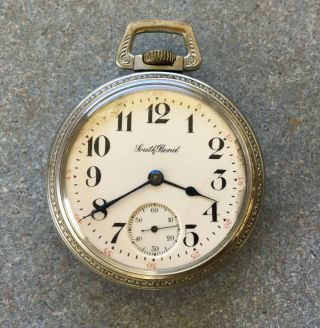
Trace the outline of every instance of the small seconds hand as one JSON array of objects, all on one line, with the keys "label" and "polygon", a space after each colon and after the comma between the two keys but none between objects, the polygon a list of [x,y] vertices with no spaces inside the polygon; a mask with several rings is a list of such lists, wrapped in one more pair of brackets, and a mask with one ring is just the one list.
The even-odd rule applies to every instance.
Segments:
[{"label": "small seconds hand", "polygon": [[146,229],[140,231],[142,232],[149,231],[156,232],[160,229],[164,229],[169,228],[177,227],[177,225],[173,225],[171,226],[167,226],[161,227],[153,226],[149,229]]}]

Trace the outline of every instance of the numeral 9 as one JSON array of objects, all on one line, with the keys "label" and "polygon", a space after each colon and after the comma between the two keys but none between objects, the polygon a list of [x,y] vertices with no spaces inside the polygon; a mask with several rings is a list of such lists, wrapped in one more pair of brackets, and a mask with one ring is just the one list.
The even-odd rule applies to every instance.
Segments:
[{"label": "numeral 9", "polygon": [[96,186],[100,183],[101,179],[101,172],[99,168],[95,166],[92,166],[88,168],[87,173],[88,179],[87,177],[86,182],[87,186],[91,187],[95,187]]}]

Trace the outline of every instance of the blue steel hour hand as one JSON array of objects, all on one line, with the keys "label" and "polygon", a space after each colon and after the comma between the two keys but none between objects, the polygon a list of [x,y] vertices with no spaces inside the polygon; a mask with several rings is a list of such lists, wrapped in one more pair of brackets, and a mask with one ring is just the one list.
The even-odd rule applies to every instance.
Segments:
[{"label": "blue steel hour hand", "polygon": [[213,199],[198,192],[195,187],[190,186],[186,187],[183,187],[177,184],[172,182],[165,179],[164,176],[161,171],[157,170],[153,170],[149,175],[149,180],[152,185],[159,185],[163,183],[167,184],[185,191],[185,193],[189,196],[200,196],[207,199],[214,201],[217,201]]}]

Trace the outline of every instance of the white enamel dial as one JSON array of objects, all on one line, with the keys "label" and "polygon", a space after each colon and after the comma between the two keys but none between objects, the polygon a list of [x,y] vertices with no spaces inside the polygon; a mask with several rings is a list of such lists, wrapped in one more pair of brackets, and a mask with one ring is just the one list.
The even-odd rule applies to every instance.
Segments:
[{"label": "white enamel dial", "polygon": [[[64,156],[62,187],[64,207],[71,225],[85,245],[102,259],[122,269],[135,273],[168,274],[183,271],[198,265],[222,249],[232,229],[237,223],[245,201],[247,177],[244,156],[236,132],[223,115],[218,103],[210,103],[183,91],[163,89],[137,90],[123,95],[99,107],[84,121],[77,128]],[[161,172],[163,178],[158,185],[150,182],[148,176],[155,171]],[[147,212],[156,209],[156,213]]]}]

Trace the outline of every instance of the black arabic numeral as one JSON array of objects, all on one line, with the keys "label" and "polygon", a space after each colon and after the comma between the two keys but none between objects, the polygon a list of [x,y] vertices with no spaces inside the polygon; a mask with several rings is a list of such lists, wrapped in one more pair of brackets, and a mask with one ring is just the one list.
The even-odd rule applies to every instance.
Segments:
[{"label": "black arabic numeral", "polygon": [[113,237],[111,241],[111,243],[115,244],[117,241],[119,235],[121,231],[126,224],[127,223],[115,223],[114,222],[113,227],[118,227],[120,228]]},{"label": "black arabic numeral", "polygon": [[188,133],[194,133],[193,128],[193,114],[192,114],[188,117],[187,122],[188,120]]},{"label": "black arabic numeral", "polygon": [[[189,232],[186,230],[195,229],[197,225],[193,224],[188,224],[186,225],[185,226],[185,232],[186,234],[183,240],[183,243],[188,247],[193,247],[198,244],[199,239],[199,235],[192,231]],[[193,243],[191,245],[190,243],[190,239],[192,238],[191,242]],[[188,238],[188,236],[193,236],[190,238]]]},{"label": "black arabic numeral", "polygon": [[[153,123],[153,104],[150,105],[147,110],[148,110],[148,119],[147,123],[152,123],[163,124],[168,122],[170,120],[168,119],[162,118],[165,116],[170,113],[170,108],[168,104],[164,103],[160,103],[156,105],[155,106],[155,110],[156,114],[160,115],[159,119],[158,117]],[[164,112],[162,114],[162,108],[164,108]]]},{"label": "black arabic numeral", "polygon": [[118,126],[117,131],[123,131],[122,129],[123,125],[123,120],[126,119],[126,130],[124,131],[130,132],[132,131],[132,112],[130,112],[124,119],[123,116],[123,112],[121,112],[118,116]]},{"label": "black arabic numeral", "polygon": [[153,104],[151,104],[148,108],[148,119],[147,123],[153,123]]},{"label": "black arabic numeral", "polygon": [[87,156],[92,156],[93,154],[93,150],[98,156],[102,157],[106,155],[109,151],[110,149],[110,143],[109,139],[105,136],[103,135],[101,135],[95,139],[92,137],[88,139],[88,143]]},{"label": "black arabic numeral", "polygon": [[151,207],[150,210],[151,213],[157,213],[159,211],[157,207]]},{"label": "black arabic numeral", "polygon": [[209,157],[209,159],[220,159],[222,156],[222,154],[215,154],[218,152],[223,149],[224,145],[224,141],[220,138],[216,137],[209,140],[209,146],[214,152]]},{"label": "black arabic numeral", "polygon": [[210,215],[211,217],[211,221],[209,222],[217,222],[217,202],[215,202],[202,214],[205,215]]},{"label": "black arabic numeral", "polygon": [[[91,214],[92,218],[98,221],[105,219],[107,216],[107,209],[101,209],[103,210],[98,210],[100,211],[93,214]],[[95,199],[92,204],[95,209],[96,210],[107,203],[106,200],[105,200],[101,198],[97,198],[99,199]],[[101,212],[103,216],[101,218]]]},{"label": "black arabic numeral", "polygon": [[[223,177],[222,176],[226,171],[227,170],[218,169],[212,174],[218,174],[219,176],[211,182],[211,186],[214,190],[219,191],[225,188],[226,186],[226,179]],[[216,181],[221,181],[217,183]]]},{"label": "black arabic numeral", "polygon": [[158,252],[159,250],[159,246],[151,246],[151,252]]},{"label": "black arabic numeral", "polygon": [[92,166],[88,168],[87,173],[88,178],[86,179],[86,183],[88,187],[94,187],[98,185],[100,183],[101,179],[101,172],[99,168],[95,166]]},{"label": "black arabic numeral", "polygon": [[173,223],[174,222],[174,218],[172,217],[168,217],[168,223]]}]

